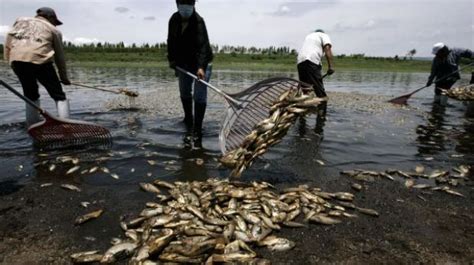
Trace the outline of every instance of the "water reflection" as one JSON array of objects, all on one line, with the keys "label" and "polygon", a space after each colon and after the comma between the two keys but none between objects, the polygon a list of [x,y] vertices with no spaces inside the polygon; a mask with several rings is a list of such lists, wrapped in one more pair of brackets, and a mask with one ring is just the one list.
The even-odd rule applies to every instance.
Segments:
[{"label": "water reflection", "polygon": [[[316,116],[316,120],[315,125],[313,131],[317,137],[316,144],[318,147],[324,137],[324,127],[326,122],[327,106],[327,102],[322,102],[317,108],[314,112],[315,115],[309,115],[309,117]],[[306,122],[307,117],[300,117],[298,121],[299,121],[298,128],[298,133],[299,137],[304,138],[307,132],[307,120]]]},{"label": "water reflection", "polygon": [[431,111],[428,116],[426,125],[419,125],[416,130],[418,135],[417,139],[418,145],[418,150],[419,154],[424,155],[434,155],[440,152],[445,150],[444,146],[445,144],[445,138],[446,138],[443,126],[445,125],[445,116],[446,108],[437,104],[433,103]]},{"label": "water reflection", "polygon": [[[466,109],[464,116],[465,119],[462,120],[462,125],[463,129],[460,134],[456,137],[458,141],[458,143],[455,148],[456,151],[463,154],[471,155],[474,149],[474,102],[464,102]],[[471,164],[474,164],[472,161]]]}]

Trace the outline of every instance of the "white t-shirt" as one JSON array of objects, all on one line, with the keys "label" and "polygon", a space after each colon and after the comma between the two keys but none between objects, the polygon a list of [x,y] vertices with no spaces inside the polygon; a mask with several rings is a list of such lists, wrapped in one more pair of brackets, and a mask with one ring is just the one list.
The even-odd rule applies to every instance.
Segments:
[{"label": "white t-shirt", "polygon": [[298,55],[297,60],[298,64],[306,60],[309,60],[317,65],[321,65],[321,59],[324,55],[323,47],[328,44],[332,46],[332,44],[328,35],[324,33],[320,32],[313,32],[307,35],[305,39],[302,47]]}]

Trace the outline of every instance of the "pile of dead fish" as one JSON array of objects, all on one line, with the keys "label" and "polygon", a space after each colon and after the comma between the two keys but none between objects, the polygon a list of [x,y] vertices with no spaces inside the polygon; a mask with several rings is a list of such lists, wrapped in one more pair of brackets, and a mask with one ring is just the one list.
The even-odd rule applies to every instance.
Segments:
[{"label": "pile of dead fish", "polygon": [[[376,178],[383,178],[391,180],[395,180],[394,176],[405,178],[405,186],[410,189],[415,189],[435,191],[439,191],[458,196],[464,197],[464,195],[452,189],[452,187],[456,187],[463,184],[468,181],[471,181],[469,174],[471,167],[466,165],[462,165],[452,168],[451,172],[447,170],[434,170],[430,173],[426,173],[423,166],[420,165],[415,167],[415,172],[405,172],[400,170],[390,169],[383,172],[379,172],[367,170],[352,170],[342,171],[341,174],[346,175],[358,181],[371,182],[375,181]],[[360,190],[361,185],[354,184],[353,189]],[[428,184],[430,179],[432,184]],[[423,181],[419,181],[422,179],[426,179]]]},{"label": "pile of dead fish", "polygon": [[474,101],[474,84],[464,86],[460,87],[452,88],[448,90],[443,90],[442,93],[447,96],[454,99],[462,101]]},{"label": "pile of dead fish", "polygon": [[121,226],[125,234],[125,239],[114,239],[111,247],[102,254],[97,251],[89,251],[74,254],[70,256],[75,263],[92,262],[112,263],[120,259],[128,259],[129,264],[157,264],[161,262],[188,263],[241,262],[256,264],[269,264],[268,260],[257,257],[254,247],[266,247],[272,251],[285,251],[293,248],[295,243],[285,238],[272,235],[273,230],[279,230],[283,227],[305,227],[308,222],[325,225],[333,225],[341,222],[343,218],[354,218],[358,212],[372,216],[380,215],[374,210],[353,205],[354,195],[346,192],[327,193],[318,188],[311,188],[305,185],[285,189],[279,193],[271,184],[264,182],[245,183],[226,180],[210,179],[204,182],[168,182],[157,180],[152,183],[140,183],[142,189],[156,195],[156,201],[147,203],[145,209],[135,218],[121,220]]},{"label": "pile of dead fish", "polygon": [[303,94],[301,89],[291,89],[281,94],[277,101],[270,108],[269,118],[263,120],[257,124],[254,128],[244,139],[239,147],[226,153],[221,157],[220,161],[224,166],[234,169],[231,173],[231,177],[239,177],[245,169],[249,167],[257,157],[263,154],[272,146],[280,142],[282,138],[286,135],[289,129],[298,117],[304,115],[313,110],[325,99],[315,97],[314,94]]}]

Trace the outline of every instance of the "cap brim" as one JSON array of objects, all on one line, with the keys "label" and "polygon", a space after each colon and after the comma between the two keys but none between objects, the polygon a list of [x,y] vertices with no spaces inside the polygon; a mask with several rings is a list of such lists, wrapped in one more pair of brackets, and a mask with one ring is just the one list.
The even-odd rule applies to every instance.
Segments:
[{"label": "cap brim", "polygon": [[55,25],[58,26],[63,24],[61,21],[56,18],[55,21]]}]

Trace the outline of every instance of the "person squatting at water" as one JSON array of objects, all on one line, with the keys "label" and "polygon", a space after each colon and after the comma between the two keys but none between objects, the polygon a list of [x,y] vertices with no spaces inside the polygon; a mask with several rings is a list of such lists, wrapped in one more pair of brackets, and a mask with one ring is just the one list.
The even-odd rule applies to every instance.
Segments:
[{"label": "person squatting at water", "polygon": [[[299,78],[299,80],[312,86],[317,97],[328,98],[324,88],[323,78],[321,73],[322,67],[322,57],[325,56],[328,64],[327,75],[331,75],[335,72],[333,67],[334,67],[332,51],[332,44],[328,35],[321,29],[317,29],[306,36],[297,58],[297,67]],[[318,116],[325,117],[327,102],[322,102],[318,108]]]},{"label": "person squatting at water", "polygon": [[[192,73],[196,73],[197,77],[208,82],[211,76],[213,55],[209,40],[205,23],[203,19],[195,10],[195,0],[176,0],[178,10],[170,17],[167,42],[169,66],[174,69],[178,66]],[[192,137],[194,131],[194,147],[202,147],[202,124],[206,110],[207,98],[207,86],[199,82],[195,82],[194,79],[182,72],[176,71],[176,75],[179,80],[180,95],[184,113],[184,121],[187,131],[185,138],[185,144],[190,144]],[[193,97],[194,99],[194,118],[193,115]],[[194,85],[194,93],[192,96],[193,83]]]},{"label": "person squatting at water", "polygon": [[[14,72],[18,77],[23,89],[23,94],[40,106],[38,81],[45,87],[51,97],[56,101],[56,105],[59,117],[64,118],[69,118],[69,104],[67,100],[61,84],[70,85],[67,72],[63,49],[62,34],[56,27],[62,24],[58,19],[53,9],[47,7],[43,7],[36,10],[37,14],[34,18],[24,17],[18,18],[14,24],[12,29],[7,33],[5,42],[4,57],[6,61],[10,64]],[[38,110],[26,103],[26,123],[28,127],[41,120]],[[53,64],[54,60],[59,73],[59,79]]]},{"label": "person squatting at water", "polygon": [[[432,62],[431,73],[426,84],[427,87],[430,86],[435,78],[441,78],[441,80],[435,81],[435,95],[434,102],[444,107],[447,103],[447,96],[441,94],[441,89],[449,90],[460,77],[458,70],[461,57],[470,58],[474,58],[474,54],[470,49],[450,48],[443,43],[440,42],[433,45],[432,52],[435,56]],[[472,84],[474,77],[470,79]]]}]

